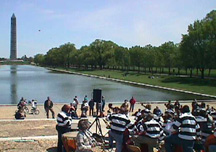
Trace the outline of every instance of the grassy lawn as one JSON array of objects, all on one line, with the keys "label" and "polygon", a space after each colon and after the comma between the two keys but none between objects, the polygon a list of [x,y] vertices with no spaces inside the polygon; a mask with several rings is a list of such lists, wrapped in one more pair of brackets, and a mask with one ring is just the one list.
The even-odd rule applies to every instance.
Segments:
[{"label": "grassy lawn", "polygon": [[146,75],[142,73],[132,72],[128,72],[126,76],[125,77],[125,72],[121,71],[101,70],[88,71],[82,70],[78,70],[70,69],[70,71],[78,72],[88,74],[102,76],[114,78],[131,81],[148,84],[166,87],[184,90],[190,91],[207,94],[212,95],[216,95],[216,80],[212,80],[196,78],[181,77],[171,76],[155,76],[155,78],[153,79],[149,78],[149,75]]}]

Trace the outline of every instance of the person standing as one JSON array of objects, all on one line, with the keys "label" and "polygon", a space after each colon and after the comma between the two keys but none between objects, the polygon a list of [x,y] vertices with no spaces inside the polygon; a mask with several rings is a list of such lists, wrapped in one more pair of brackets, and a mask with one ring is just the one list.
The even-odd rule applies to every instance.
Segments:
[{"label": "person standing", "polygon": [[136,100],[132,95],[132,98],[130,100],[130,112],[133,112],[134,111],[134,107],[136,102]]},{"label": "person standing", "polygon": [[166,152],[173,152],[173,148],[178,145],[182,146],[184,152],[193,152],[194,143],[197,138],[198,140],[197,136],[200,135],[200,128],[195,118],[190,112],[189,106],[188,105],[184,105],[182,109],[182,114],[173,124],[173,129],[174,129],[178,132],[177,134],[173,134],[165,139],[165,146]]},{"label": "person standing", "polygon": [[44,103],[44,108],[46,112],[47,118],[49,118],[49,111],[51,111],[53,120],[55,118],[55,114],[53,110],[53,103],[48,96],[47,99]]},{"label": "person standing", "polygon": [[108,116],[107,118],[110,122],[111,120],[111,130],[109,132],[109,145],[111,149],[113,146],[113,140],[117,141],[116,142],[116,152],[120,152],[122,151],[123,137],[123,136],[125,129],[131,125],[131,122],[128,117],[123,113],[125,113],[121,108],[120,113],[114,113]]},{"label": "person standing", "polygon": [[75,108],[75,112],[77,110],[78,106],[79,103],[78,98],[76,95],[75,98],[74,97],[72,104],[73,102],[73,107]]},{"label": "person standing", "polygon": [[89,116],[93,115],[91,116],[93,116],[94,110],[94,101],[95,100],[91,99],[88,104],[89,106]]},{"label": "person standing", "polygon": [[102,112],[104,112],[105,102],[105,98],[106,97],[102,96]]},{"label": "person standing", "polygon": [[64,104],[61,110],[62,111],[58,113],[57,118],[57,122],[56,129],[58,133],[58,141],[57,150],[58,152],[62,152],[63,148],[62,137],[63,134],[67,132],[70,132],[71,130],[72,119],[70,115],[71,106],[65,104],[65,106]]},{"label": "person standing", "polygon": [[86,96],[85,94],[84,101],[88,101],[88,99],[87,94]]}]

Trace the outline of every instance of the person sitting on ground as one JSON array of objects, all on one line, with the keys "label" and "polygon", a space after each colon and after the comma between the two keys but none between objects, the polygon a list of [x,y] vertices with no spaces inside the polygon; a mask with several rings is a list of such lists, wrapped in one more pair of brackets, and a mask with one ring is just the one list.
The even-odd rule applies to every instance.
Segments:
[{"label": "person sitting on ground", "polygon": [[53,110],[53,103],[50,99],[50,97],[47,97],[47,99],[44,103],[44,108],[46,112],[47,118],[49,118],[49,111],[51,111],[53,120],[55,118],[55,114]]},{"label": "person sitting on ground", "polygon": [[71,131],[72,119],[70,115],[71,106],[65,104],[61,109],[61,112],[58,113],[57,118],[57,122],[56,129],[58,133],[58,143],[57,150],[58,152],[62,152],[63,146],[62,139],[62,135],[67,132],[70,132]]},{"label": "person sitting on ground", "polygon": [[15,119],[25,119],[26,115],[24,112],[25,111],[21,108],[19,109],[18,110],[15,114]]},{"label": "person sitting on ground", "polygon": [[77,148],[75,152],[93,152],[93,149],[92,148],[96,146],[96,142],[90,135],[88,131],[89,126],[89,122],[88,119],[81,119],[78,123],[79,132],[78,133],[76,139]]}]

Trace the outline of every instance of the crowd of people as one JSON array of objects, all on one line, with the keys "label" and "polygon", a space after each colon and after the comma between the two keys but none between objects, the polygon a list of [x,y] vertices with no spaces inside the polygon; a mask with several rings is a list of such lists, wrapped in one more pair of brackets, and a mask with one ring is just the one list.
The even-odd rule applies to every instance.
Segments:
[{"label": "crowd of people", "polygon": [[[38,111],[37,115],[39,112],[39,110],[37,110],[37,100],[33,99],[28,101],[22,97],[18,103],[17,106],[17,110],[15,112],[15,119],[25,119],[26,115],[26,113],[30,114],[30,111],[34,113],[33,114],[37,111]],[[47,118],[49,118],[49,111],[51,111],[53,120],[55,118],[55,114],[53,108],[53,103],[50,98],[51,97],[47,97],[47,100],[45,100],[44,105],[44,109],[46,113]],[[31,109],[28,109],[27,105],[31,105]]]},{"label": "crowd of people", "polygon": [[[200,152],[205,150],[205,152],[216,152],[216,131],[215,127],[216,123],[216,109],[207,105],[203,102],[199,103],[195,100],[192,102],[191,106],[182,104],[177,99],[174,104],[170,101],[164,104],[165,108],[164,113],[157,105],[153,110],[150,104],[141,104],[143,108],[141,108],[136,111],[134,109],[137,100],[133,97],[129,101],[125,100],[120,107],[113,107],[112,104],[108,104],[109,109],[107,113],[106,120],[110,122],[110,128],[108,133],[109,137],[109,147],[114,148],[113,141],[117,142],[115,147],[117,152],[127,151],[127,145],[134,145],[141,149],[148,149],[148,152],[153,152],[155,148],[162,152],[176,152],[181,149],[184,152],[194,152],[192,151]],[[101,102],[96,102],[92,99],[90,100],[85,96],[81,105],[81,118],[78,124],[79,132],[76,139],[77,147],[77,152],[91,152],[95,144],[94,139],[88,132],[90,122],[88,122],[87,115],[92,116],[100,116],[104,117],[105,105],[105,97],[101,97]],[[62,107],[61,112],[57,114],[57,124],[56,129],[58,133],[58,151],[61,152],[64,148],[62,141],[62,135],[67,132],[71,132],[72,119],[78,119],[77,111],[79,103],[77,96],[76,95],[71,103]],[[46,112],[47,118],[49,118],[49,110],[52,114],[52,118],[55,118],[55,114],[53,110],[53,103],[48,96],[48,98],[44,103],[44,108]],[[17,107],[25,105],[24,100],[21,100]],[[15,116],[24,119],[25,115],[18,116]],[[23,108],[18,108],[18,111],[23,112]]]},{"label": "crowd of people", "polygon": [[[169,100],[167,104],[165,102],[166,110],[163,114],[157,105],[153,112],[150,104],[145,105],[143,104],[144,109],[140,109],[134,113],[136,120],[132,125],[128,115],[128,105],[126,100],[119,109],[114,111],[108,118],[111,122],[111,129],[109,134],[110,140],[110,147],[112,147],[112,140],[115,139],[116,143],[117,152],[121,152],[123,148],[124,144],[122,143],[133,144],[143,149],[148,149],[148,152],[153,152],[153,148],[157,148],[161,152],[174,152],[179,150],[177,149],[182,149],[183,152],[194,152],[192,151],[200,152],[205,150],[205,152],[216,152],[216,134],[215,129],[216,117],[216,111],[212,106],[211,108],[203,102],[200,105],[195,99],[193,103],[192,101],[191,111],[188,105],[181,105],[178,100],[173,104]],[[129,137],[125,138],[125,132],[127,129],[129,132],[128,136]],[[212,140],[213,137],[214,143]]]},{"label": "crowd of people", "polygon": [[[192,103],[191,109],[188,105],[183,105],[176,101],[173,105],[170,100],[169,102],[163,105],[167,108],[164,113],[157,105],[154,109],[151,109],[151,104],[143,105],[143,109],[139,109],[133,113],[134,107],[130,105],[136,103],[135,99],[132,97],[130,101],[126,100],[124,102],[120,107],[112,107],[112,103],[107,106],[113,111],[109,113],[106,118],[110,123],[110,129],[108,133],[109,137],[109,147],[114,148],[113,141],[117,142],[115,147],[117,152],[127,151],[127,145],[134,145],[141,149],[148,149],[148,152],[153,152],[154,148],[161,152],[175,152],[181,149],[184,152],[194,152],[192,151],[200,152],[205,150],[205,152],[216,152],[216,132],[215,128],[216,120],[216,111],[212,106],[211,108],[203,102],[200,105],[195,99]],[[92,151],[91,148],[95,146],[95,143],[89,142],[92,137],[87,134],[88,127],[89,123],[87,119],[81,119],[78,126],[79,132],[76,139],[77,143],[77,152],[88,151]],[[58,121],[60,116],[61,117],[59,112],[57,119]],[[134,117],[129,116],[130,111]],[[68,111],[68,117],[70,117],[70,111]],[[135,122],[133,122],[132,118],[135,118]],[[67,123],[69,126],[72,123]],[[73,109],[75,107],[69,106]],[[92,115],[91,111],[89,114]],[[81,124],[83,125],[81,128]]]}]

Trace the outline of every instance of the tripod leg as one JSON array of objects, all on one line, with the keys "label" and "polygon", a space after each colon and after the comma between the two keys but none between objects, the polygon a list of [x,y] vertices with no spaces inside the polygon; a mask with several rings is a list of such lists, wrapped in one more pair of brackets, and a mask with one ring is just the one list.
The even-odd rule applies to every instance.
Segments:
[{"label": "tripod leg", "polygon": [[103,135],[101,127],[100,121],[98,119],[98,128],[101,135],[102,137]]},{"label": "tripod leg", "polygon": [[93,126],[96,121],[96,118],[93,122],[92,124],[91,122],[91,124],[88,129],[89,129]]}]

